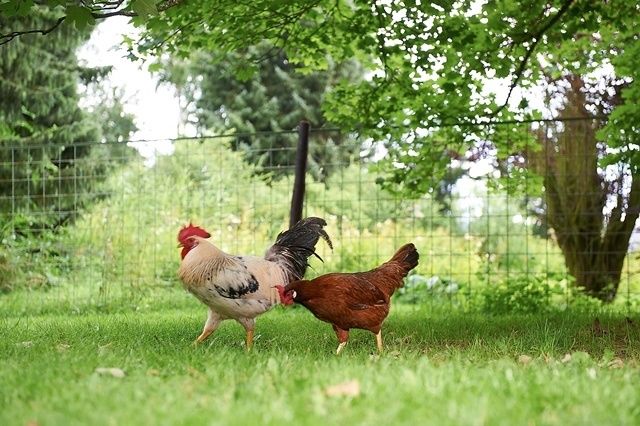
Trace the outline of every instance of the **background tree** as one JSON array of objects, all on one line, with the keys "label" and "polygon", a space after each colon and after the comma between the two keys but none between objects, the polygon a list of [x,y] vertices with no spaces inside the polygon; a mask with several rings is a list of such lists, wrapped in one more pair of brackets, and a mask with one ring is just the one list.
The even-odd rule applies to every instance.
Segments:
[{"label": "background tree", "polygon": [[526,154],[527,161],[534,172],[543,178],[547,220],[564,255],[567,268],[577,281],[588,293],[606,300],[613,299],[620,283],[622,269],[627,252],[630,238],[640,211],[640,176],[632,172],[628,164],[620,163],[605,168],[601,168],[600,159],[606,156],[607,147],[600,142],[596,134],[603,124],[601,116],[594,114],[601,109],[589,101],[584,82],[579,76],[567,77],[570,84],[566,90],[566,104],[560,114],[560,118],[579,117],[592,118],[584,121],[569,121],[540,128],[536,133],[537,141]]},{"label": "background tree", "polygon": [[[67,26],[45,38],[34,35],[25,35],[0,49],[0,154],[0,211],[1,215],[10,214],[14,219],[22,217],[26,222],[12,224],[23,230],[31,228],[57,227],[73,217],[88,198],[89,194],[114,161],[121,161],[132,152],[127,147],[100,143],[126,138],[135,130],[132,117],[124,112],[117,96],[110,99],[92,89],[110,70],[83,68],[78,63],[75,51],[89,36],[89,31],[79,32]],[[10,20],[11,25],[17,29],[49,25],[57,19],[55,11],[46,7],[39,7],[28,17]],[[91,111],[84,111],[79,105],[80,96],[77,88],[80,83],[84,84],[94,96],[99,98],[98,107]],[[2,16],[0,26],[5,29],[10,23]],[[19,165],[29,163],[29,168]],[[46,213],[36,215],[30,212]]]},{"label": "background tree", "polygon": [[[326,96],[336,84],[344,80],[354,83],[362,79],[363,71],[357,62],[351,60],[338,64],[331,63],[326,70],[308,73],[299,73],[295,65],[289,62],[284,52],[267,43],[262,43],[243,52],[226,54],[203,52],[197,52],[185,61],[172,60],[162,66],[162,79],[173,84],[176,88],[186,112],[182,119],[195,126],[199,134],[227,132],[231,129],[238,133],[232,145],[233,149],[243,151],[248,161],[259,166],[262,170],[278,174],[290,172],[295,160],[297,134],[288,132],[295,130],[302,119],[308,120],[313,128],[333,127],[322,112],[322,105]],[[334,131],[314,134],[309,154],[309,170],[316,178],[324,180],[334,167],[349,163],[350,157],[360,155],[360,146],[349,132],[342,133]],[[263,58],[254,73],[244,73],[238,68],[246,62],[246,56]]]}]

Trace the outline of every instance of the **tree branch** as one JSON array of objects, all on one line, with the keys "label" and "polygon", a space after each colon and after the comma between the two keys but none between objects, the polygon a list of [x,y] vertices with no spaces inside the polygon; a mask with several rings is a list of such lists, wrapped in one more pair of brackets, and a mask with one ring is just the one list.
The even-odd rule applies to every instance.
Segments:
[{"label": "tree branch", "polygon": [[134,12],[125,10],[115,10],[117,11],[113,11],[104,13],[91,12],[91,16],[95,19],[103,19],[116,16],[134,17],[138,16],[138,14]]},{"label": "tree branch", "polygon": [[62,16],[50,27],[45,29],[38,29],[23,31],[16,31],[6,34],[0,35],[0,46],[8,43],[17,37],[28,34],[38,34],[45,35],[53,31],[65,20],[66,16]]},{"label": "tree branch", "polygon": [[507,106],[514,89],[518,84],[526,68],[527,64],[535,49],[545,33],[554,25],[555,25],[568,10],[572,4],[574,0],[566,0],[565,2],[555,16],[554,16],[535,33],[531,37],[531,43],[519,65],[515,72],[515,79],[511,84],[506,98],[503,104],[498,107],[489,117],[494,117],[497,115]]},{"label": "tree branch", "polygon": [[[123,3],[123,1],[106,1],[102,3],[104,7],[95,10],[91,10],[91,16],[97,20],[117,16],[134,17],[138,16],[138,14],[130,10],[125,9],[113,10]],[[29,34],[37,34],[46,35],[58,28],[66,18],[66,15],[59,18],[51,27],[42,29],[36,29],[21,31],[15,31],[5,34],[0,34],[0,46],[8,43],[18,37]],[[184,0],[166,0],[158,4],[157,9],[159,13],[180,4]],[[103,12],[107,10],[110,10],[107,12]],[[103,11],[102,13],[98,11]]]}]

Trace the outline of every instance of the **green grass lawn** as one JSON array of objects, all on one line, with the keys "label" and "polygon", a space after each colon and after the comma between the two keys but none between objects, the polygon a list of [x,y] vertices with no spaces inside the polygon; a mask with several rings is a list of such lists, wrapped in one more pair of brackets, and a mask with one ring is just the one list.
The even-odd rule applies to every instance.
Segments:
[{"label": "green grass lawn", "polygon": [[[640,424],[640,318],[629,319],[622,314],[599,314],[600,325],[594,325],[595,314],[561,313],[543,316],[490,317],[460,312],[435,313],[429,309],[395,306],[383,330],[387,352],[377,356],[373,334],[355,331],[340,358],[333,355],[337,344],[330,326],[319,322],[303,309],[276,309],[259,318],[254,351],[246,353],[242,345],[245,333],[237,323],[226,322],[202,347],[191,346],[207,313],[195,300],[176,309],[164,303],[154,309],[116,313],[48,311],[33,316],[6,308],[0,317],[0,425],[132,424],[281,424],[286,421],[295,424],[576,424]],[[327,387],[357,380],[357,395],[328,395]],[[96,372],[98,368],[119,368],[125,373],[124,378]]]}]

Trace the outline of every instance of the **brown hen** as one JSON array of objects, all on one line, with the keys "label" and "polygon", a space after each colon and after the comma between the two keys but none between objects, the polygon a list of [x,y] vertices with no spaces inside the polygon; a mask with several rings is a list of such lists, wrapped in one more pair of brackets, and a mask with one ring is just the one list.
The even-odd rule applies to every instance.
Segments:
[{"label": "brown hen", "polygon": [[389,312],[392,295],[396,289],[403,286],[403,278],[418,265],[419,255],[414,245],[410,243],[401,247],[389,261],[370,271],[354,273],[334,273],[323,275],[312,280],[301,280],[292,282],[285,287],[277,286],[282,304],[289,305],[295,302],[304,306],[319,319],[332,325],[339,341],[336,353],[339,354],[347,343],[350,329],[355,328],[368,330],[375,334],[378,350],[382,351],[381,327]]}]

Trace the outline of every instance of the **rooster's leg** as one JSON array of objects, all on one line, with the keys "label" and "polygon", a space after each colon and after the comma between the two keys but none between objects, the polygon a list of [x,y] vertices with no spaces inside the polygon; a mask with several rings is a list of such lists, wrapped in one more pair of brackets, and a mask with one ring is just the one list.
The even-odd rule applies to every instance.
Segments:
[{"label": "rooster's leg", "polygon": [[211,333],[212,333],[216,330],[220,323],[221,319],[220,315],[209,309],[208,313],[208,317],[203,329],[202,333],[198,336],[194,344],[200,343],[207,339]]},{"label": "rooster's leg", "polygon": [[332,325],[338,339],[340,343],[336,351],[336,355],[339,355],[347,343],[349,335],[349,331],[340,328],[335,325]]},{"label": "rooster's leg", "polygon": [[247,330],[246,335],[246,345],[247,351],[250,351],[253,345],[254,331],[255,330]]},{"label": "rooster's leg", "polygon": [[255,323],[255,319],[251,318],[244,318],[238,320],[246,330],[246,351],[250,351],[253,345],[254,333]]}]

